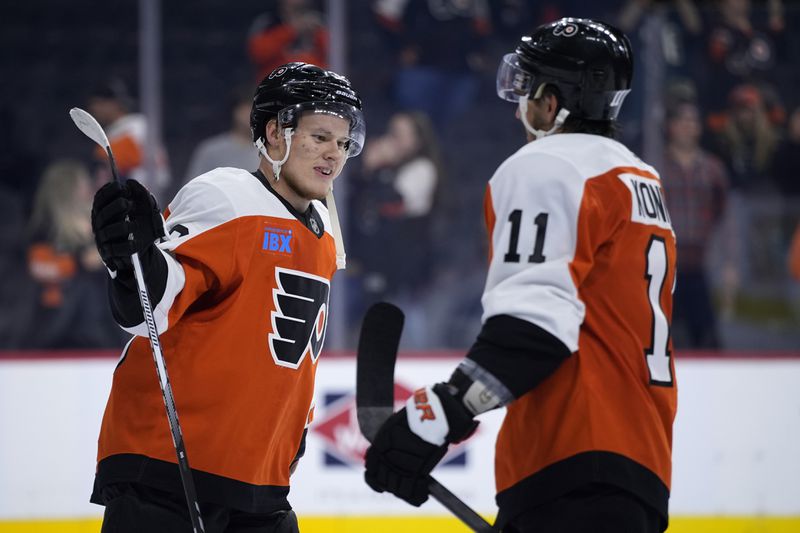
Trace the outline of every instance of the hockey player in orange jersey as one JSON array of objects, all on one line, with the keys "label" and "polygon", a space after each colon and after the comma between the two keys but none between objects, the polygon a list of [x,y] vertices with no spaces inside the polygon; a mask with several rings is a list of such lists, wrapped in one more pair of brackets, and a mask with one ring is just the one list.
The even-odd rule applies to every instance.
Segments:
[{"label": "hockey player in orange jersey", "polygon": [[473,346],[448,382],[427,387],[384,423],[366,456],[366,481],[376,491],[388,491],[416,506],[428,499],[427,476],[451,444],[464,440],[475,430],[475,415],[504,405],[508,410],[497,439],[495,465],[498,514],[496,526],[504,531],[548,533],[661,532],[667,527],[671,468],[672,425],[676,410],[676,387],[669,331],[675,273],[675,240],[657,172],[613,138],[616,117],[631,85],[633,63],[629,40],[617,29],[597,21],[567,18],[538,28],[501,61],[497,77],[498,96],[515,103],[529,142],[499,166],[488,185],[484,208],[490,241],[489,267],[483,298],[483,326]]},{"label": "hockey player in orange jersey", "polygon": [[291,473],[304,450],[306,429],[313,412],[312,402],[315,373],[326,331],[330,282],[338,266],[331,217],[323,202],[348,158],[360,153],[365,133],[360,99],[345,77],[309,64],[291,62],[266,76],[255,92],[251,116],[253,139],[261,154],[259,169],[216,168],[184,185],[165,211],[165,223],[151,194],[135,181],[107,184],[97,192],[91,217],[99,251],[113,278],[109,292],[113,316],[123,328],[136,335],[126,347],[117,366],[99,437],[98,462],[92,501],[106,506],[103,531],[128,532],[191,531],[191,526],[132,272],[130,253],[140,253],[152,302],[206,531],[296,532],[296,519],[287,500]]}]

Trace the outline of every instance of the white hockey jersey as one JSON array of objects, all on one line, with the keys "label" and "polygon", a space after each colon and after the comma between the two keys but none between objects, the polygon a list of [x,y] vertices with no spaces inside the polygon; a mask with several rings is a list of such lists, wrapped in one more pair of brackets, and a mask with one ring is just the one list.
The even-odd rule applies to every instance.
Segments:
[{"label": "white hockey jersey", "polygon": [[[608,482],[625,486],[665,514],[671,473],[672,426],[677,402],[669,331],[675,270],[675,240],[658,173],[618,142],[600,136],[581,134],[555,134],[527,144],[502,164],[489,182],[484,209],[491,242],[489,271],[483,296],[484,320],[506,314],[533,323],[555,336],[574,353],[549,377],[510,406],[498,438],[496,461],[498,503],[510,505],[530,505],[532,494],[542,493],[576,476],[575,483]],[[597,478],[579,479],[586,471]]]}]

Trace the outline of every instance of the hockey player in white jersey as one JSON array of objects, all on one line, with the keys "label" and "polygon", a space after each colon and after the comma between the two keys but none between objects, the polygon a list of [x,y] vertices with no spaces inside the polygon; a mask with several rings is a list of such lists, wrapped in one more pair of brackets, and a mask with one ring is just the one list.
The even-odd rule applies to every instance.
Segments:
[{"label": "hockey player in white jersey", "polygon": [[473,417],[496,407],[508,407],[497,441],[495,464],[498,515],[496,524],[502,531],[547,533],[660,532],[667,528],[671,465],[672,427],[677,401],[669,332],[675,269],[675,240],[657,172],[613,138],[618,113],[631,87],[633,60],[629,41],[620,30],[598,21],[566,18],[538,28],[502,59],[497,76],[498,96],[515,103],[529,142],[500,165],[487,186],[484,209],[490,240],[489,268],[483,298],[483,325],[476,341],[448,382],[427,387],[412,395],[405,408],[392,415],[379,431],[366,457],[366,482],[377,491],[388,491],[416,506],[428,500],[427,476],[452,444],[468,438],[478,424]]}]

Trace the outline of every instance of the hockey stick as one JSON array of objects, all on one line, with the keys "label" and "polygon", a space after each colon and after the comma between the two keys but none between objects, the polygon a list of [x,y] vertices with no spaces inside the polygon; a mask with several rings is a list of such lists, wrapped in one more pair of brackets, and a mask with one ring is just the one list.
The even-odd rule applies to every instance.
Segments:
[{"label": "hockey stick", "polygon": [[[357,354],[357,376],[356,393],[357,419],[362,433],[371,442],[383,422],[394,412],[394,368],[404,320],[403,312],[397,307],[384,301],[369,307],[362,323]],[[497,530],[456,496],[432,477],[429,477],[428,487],[431,494],[446,508],[474,531],[481,533],[497,532]]]},{"label": "hockey stick", "polygon": [[[140,302],[148,331],[150,344],[154,359],[164,401],[171,433],[178,461],[179,470],[194,533],[205,533],[204,528],[191,472],[171,388],[148,293],[138,252],[131,255]],[[104,149],[108,156],[114,181],[119,181],[115,160],[107,137],[103,129],[92,115],[80,108],[72,108],[69,113],[78,129]]]},{"label": "hockey stick", "polygon": [[326,203],[329,213],[334,241],[335,245],[337,269],[346,269],[346,256],[344,248],[341,227],[333,194],[333,189],[331,188],[326,197]]}]

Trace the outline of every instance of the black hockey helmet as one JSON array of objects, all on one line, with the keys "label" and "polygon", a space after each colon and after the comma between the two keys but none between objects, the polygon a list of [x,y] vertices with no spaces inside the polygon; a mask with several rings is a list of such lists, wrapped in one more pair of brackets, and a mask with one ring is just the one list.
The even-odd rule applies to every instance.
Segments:
[{"label": "black hockey helmet", "polygon": [[560,93],[560,105],[569,111],[570,116],[591,120],[615,120],[625,97],[630,90],[633,73],[633,58],[629,40],[620,30],[608,24],[590,19],[563,18],[558,21],[540,26],[530,35],[522,38],[514,53],[508,54],[502,59],[497,76],[497,94],[507,101],[518,101],[521,96],[537,97],[543,85],[554,85]]},{"label": "black hockey helmet", "polygon": [[267,121],[277,117],[280,128],[295,128],[300,115],[305,112],[321,113],[338,116],[350,121],[350,142],[348,148],[348,156],[357,156],[364,144],[365,130],[361,100],[346,77],[314,65],[300,62],[293,62],[278,67],[263,79],[255,91],[250,119],[250,124],[254,143],[263,138]]}]

